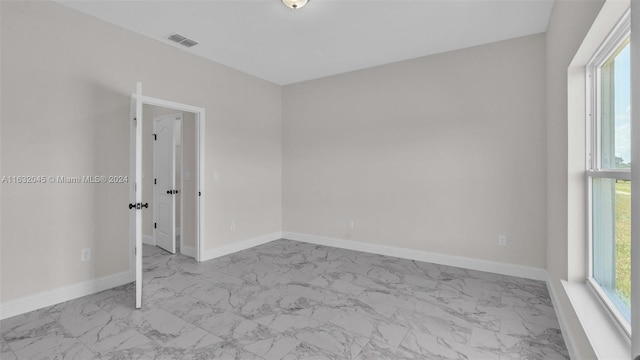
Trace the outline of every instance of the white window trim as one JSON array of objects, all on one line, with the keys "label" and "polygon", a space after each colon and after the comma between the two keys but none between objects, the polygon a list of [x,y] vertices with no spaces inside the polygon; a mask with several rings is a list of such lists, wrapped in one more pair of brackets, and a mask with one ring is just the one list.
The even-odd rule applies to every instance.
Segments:
[{"label": "white window trim", "polygon": [[630,346],[631,342],[631,327],[630,323],[626,321],[623,315],[612,302],[597,282],[593,278],[589,277],[587,280],[587,285],[588,287],[599,301],[601,306],[607,310],[606,313],[623,336],[623,338]]},{"label": "white window trim", "polygon": [[630,169],[612,169],[610,170],[587,170],[586,173],[588,177],[593,178],[610,178],[618,180],[624,180],[631,181],[631,173]]},{"label": "white window trim", "polygon": [[[600,155],[596,150],[601,147],[600,140],[598,136],[598,129],[601,125],[600,118],[595,115],[599,113],[599,101],[601,88],[600,79],[600,67],[621,44],[630,36],[631,27],[631,21],[630,10],[627,11],[617,25],[611,32],[586,66],[587,92],[586,100],[587,126],[587,160],[586,167],[587,171],[594,172],[603,171],[600,167],[601,162]],[[630,172],[630,169],[606,169],[606,172]],[[601,177],[609,177],[607,174]]]},{"label": "white window trim", "polygon": [[601,88],[600,79],[600,67],[610,56],[631,35],[631,20],[630,11],[628,10],[600,47],[586,66],[587,94],[586,98],[587,146],[586,169],[587,180],[588,218],[587,223],[588,227],[587,266],[587,285],[596,296],[628,344],[631,344],[631,324],[617,308],[597,282],[592,276],[593,272],[592,213],[592,178],[607,178],[631,181],[631,169],[600,169],[600,139],[598,130],[601,124],[599,114],[599,101]]}]

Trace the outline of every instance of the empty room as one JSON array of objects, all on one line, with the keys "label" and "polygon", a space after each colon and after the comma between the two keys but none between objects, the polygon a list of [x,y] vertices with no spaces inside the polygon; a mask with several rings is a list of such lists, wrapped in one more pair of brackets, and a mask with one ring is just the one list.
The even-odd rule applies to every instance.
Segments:
[{"label": "empty room", "polygon": [[640,154],[640,100],[640,41],[640,2],[633,0],[284,0],[128,1],[2,0],[0,9],[0,360],[8,359],[400,359],[640,359],[640,181],[640,167],[631,164]]}]

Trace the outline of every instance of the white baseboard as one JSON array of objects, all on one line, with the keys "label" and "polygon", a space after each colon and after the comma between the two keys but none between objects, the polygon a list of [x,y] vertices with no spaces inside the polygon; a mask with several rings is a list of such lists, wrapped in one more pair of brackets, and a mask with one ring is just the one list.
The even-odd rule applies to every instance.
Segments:
[{"label": "white baseboard", "polygon": [[195,247],[188,246],[184,245],[183,244],[180,248],[180,254],[194,258],[195,258],[196,254],[196,250]]},{"label": "white baseboard", "polygon": [[428,252],[410,249],[387,246],[383,245],[366,243],[349,240],[340,239],[290,232],[283,232],[282,237],[287,239],[352,250],[378,254],[414,260],[458,267],[468,269],[545,281],[547,280],[547,273],[545,269],[476,259]]},{"label": "white baseboard", "polygon": [[204,251],[201,257],[201,261],[205,261],[223,256],[247,249],[253,247],[261,245],[272,241],[277,240],[282,238],[282,232],[275,232],[273,233],[267,234],[253,238],[248,239],[244,240],[231,244],[225,245]]},{"label": "white baseboard", "polygon": [[156,244],[154,240],[154,237],[149,235],[143,235],[143,239],[142,240],[143,244],[150,245],[151,245],[155,246]]},{"label": "white baseboard", "polygon": [[1,303],[0,304],[0,319],[4,319],[49,306],[95,293],[132,282],[135,279],[130,271],[119,273],[52,290]]},{"label": "white baseboard", "polygon": [[555,313],[560,326],[561,331],[570,357],[570,359],[576,360],[578,359],[577,354],[575,347],[575,341],[573,340],[573,336],[569,329],[564,312],[558,300],[557,295],[549,279],[547,279],[547,286]]}]

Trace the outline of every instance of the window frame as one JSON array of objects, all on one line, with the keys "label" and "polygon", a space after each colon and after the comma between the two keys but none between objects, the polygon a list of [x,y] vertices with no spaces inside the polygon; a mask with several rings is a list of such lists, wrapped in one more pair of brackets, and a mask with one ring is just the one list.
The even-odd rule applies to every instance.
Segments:
[{"label": "window frame", "polygon": [[587,181],[587,276],[586,283],[604,306],[610,316],[629,342],[631,341],[631,324],[621,312],[603,289],[593,277],[593,179],[602,178],[631,181],[631,168],[602,168],[602,137],[600,136],[602,127],[601,110],[602,75],[601,68],[606,62],[631,36],[631,18],[628,10],[585,67],[586,73],[586,155],[585,173]]}]

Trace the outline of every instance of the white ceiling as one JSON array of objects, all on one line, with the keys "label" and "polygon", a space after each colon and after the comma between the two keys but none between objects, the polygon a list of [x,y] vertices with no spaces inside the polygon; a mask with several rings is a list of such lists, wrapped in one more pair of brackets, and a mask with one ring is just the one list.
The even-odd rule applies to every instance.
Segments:
[{"label": "white ceiling", "polygon": [[[266,80],[283,85],[413,58],[542,32],[546,30],[554,0],[312,0],[303,8],[294,11],[286,7],[278,0],[131,1],[113,0],[91,1],[61,1],[63,4],[106,21]],[[199,42],[197,46],[187,49],[168,41],[164,38],[175,31]]]}]

